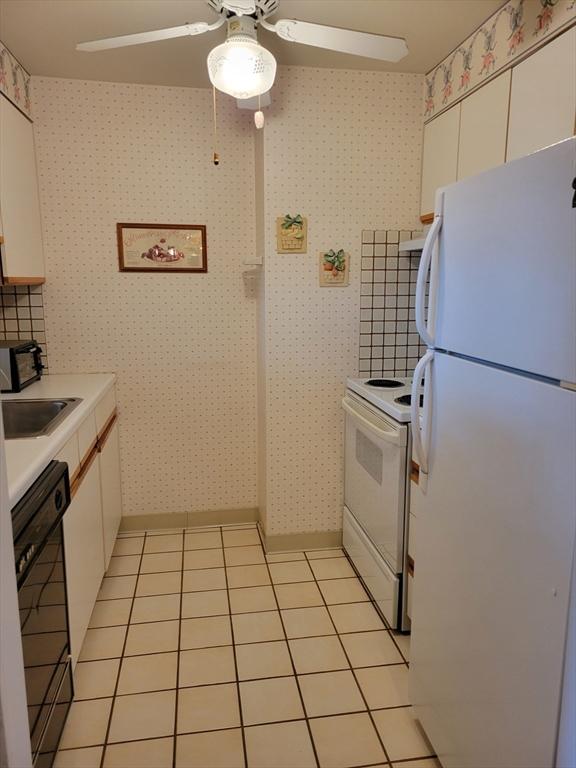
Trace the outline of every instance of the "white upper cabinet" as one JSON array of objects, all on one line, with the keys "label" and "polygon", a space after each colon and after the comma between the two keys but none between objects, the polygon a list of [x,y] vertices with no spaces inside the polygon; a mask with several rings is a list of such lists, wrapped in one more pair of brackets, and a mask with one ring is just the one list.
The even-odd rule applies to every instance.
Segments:
[{"label": "white upper cabinet", "polygon": [[506,161],[524,156],[573,135],[576,130],[576,27],[573,27],[511,69],[504,72],[425,125],[423,151],[421,205],[421,216],[433,214],[435,190],[440,187],[500,165]]},{"label": "white upper cabinet", "polygon": [[506,142],[511,71],[508,70],[464,100],[461,105],[458,163],[458,180],[471,176],[504,163],[506,156]]},{"label": "white upper cabinet", "polygon": [[576,106],[576,28],[572,28],[525,60],[513,69],[512,80],[507,155],[506,159],[511,160],[528,154],[573,135],[575,128]]},{"label": "white upper cabinet", "polygon": [[421,214],[425,215],[434,212],[434,199],[436,189],[456,181],[457,177],[458,149],[461,105],[458,104],[424,126],[421,201]]},{"label": "white upper cabinet", "polygon": [[44,282],[45,275],[36,158],[32,123],[14,106],[5,97],[0,95],[0,204],[3,242],[2,249],[2,283],[7,284],[36,284]]}]

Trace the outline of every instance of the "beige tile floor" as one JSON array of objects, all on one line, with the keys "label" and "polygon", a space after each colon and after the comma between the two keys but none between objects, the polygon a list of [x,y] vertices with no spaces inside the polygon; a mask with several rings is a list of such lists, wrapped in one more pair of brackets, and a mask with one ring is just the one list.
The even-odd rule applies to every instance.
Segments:
[{"label": "beige tile floor", "polygon": [[119,536],[109,568],[101,588],[75,674],[76,694],[55,762],[56,768],[335,768],[390,766],[394,768],[440,768],[412,716],[407,693],[409,638],[386,629],[341,549],[265,555],[255,525],[193,530],[136,532]]}]

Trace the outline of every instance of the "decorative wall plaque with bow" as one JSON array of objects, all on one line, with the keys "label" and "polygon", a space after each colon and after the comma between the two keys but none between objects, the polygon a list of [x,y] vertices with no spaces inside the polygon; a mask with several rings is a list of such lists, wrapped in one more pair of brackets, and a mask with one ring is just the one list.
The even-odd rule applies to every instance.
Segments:
[{"label": "decorative wall plaque with bow", "polygon": [[307,253],[307,219],[299,213],[293,216],[287,213],[284,217],[280,217],[276,219],[277,249],[278,253]]},{"label": "decorative wall plaque with bow", "polygon": [[319,255],[320,279],[320,287],[345,287],[349,285],[349,263],[350,259],[349,254],[342,249],[337,250],[332,249]]}]

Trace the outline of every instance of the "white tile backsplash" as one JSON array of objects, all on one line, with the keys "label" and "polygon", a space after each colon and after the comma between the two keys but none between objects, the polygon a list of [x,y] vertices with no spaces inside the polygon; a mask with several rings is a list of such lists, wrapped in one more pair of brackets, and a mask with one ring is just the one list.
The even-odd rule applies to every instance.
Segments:
[{"label": "white tile backsplash", "polygon": [[396,376],[407,376],[411,375],[419,357],[424,353],[425,347],[420,342],[414,323],[414,310],[417,273],[420,259],[420,252],[399,256],[398,246],[399,242],[421,235],[419,231],[397,230],[362,230],[361,324],[359,367],[360,374]]},{"label": "white tile backsplash", "polygon": [[45,367],[44,374],[48,374],[48,359],[46,349],[46,342],[42,286],[0,286],[0,340],[24,340],[35,339],[43,350],[42,359]]}]

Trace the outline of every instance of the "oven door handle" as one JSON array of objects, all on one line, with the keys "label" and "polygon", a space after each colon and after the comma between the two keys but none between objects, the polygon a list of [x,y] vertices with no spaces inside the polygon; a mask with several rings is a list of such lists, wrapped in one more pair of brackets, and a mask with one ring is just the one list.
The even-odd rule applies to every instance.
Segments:
[{"label": "oven door handle", "polygon": [[391,443],[398,445],[405,445],[404,435],[396,430],[390,431],[382,429],[374,424],[363,416],[350,402],[347,398],[343,398],[342,404],[343,409],[379,439]]}]

